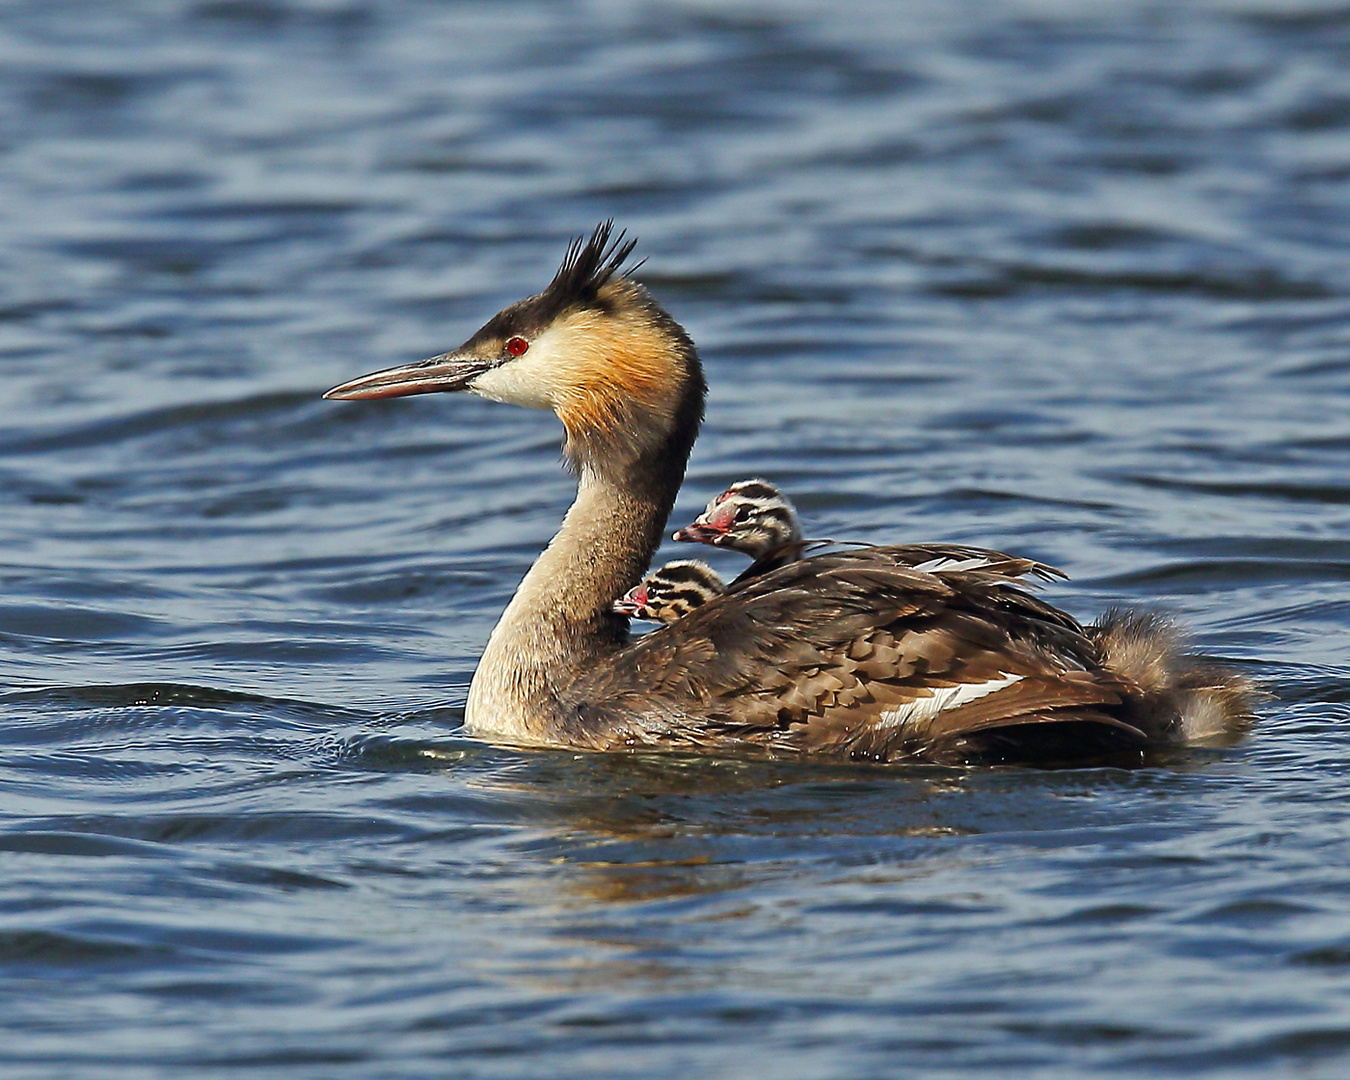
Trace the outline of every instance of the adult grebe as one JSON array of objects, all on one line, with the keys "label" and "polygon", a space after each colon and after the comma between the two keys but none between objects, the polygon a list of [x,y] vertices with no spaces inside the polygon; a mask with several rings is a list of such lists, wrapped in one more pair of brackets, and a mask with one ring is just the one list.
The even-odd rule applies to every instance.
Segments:
[{"label": "adult grebe", "polygon": [[1251,714],[1248,684],[1226,670],[1206,666],[1176,647],[1166,622],[1122,614],[1093,631],[1018,587],[1019,577],[1056,573],[1032,561],[973,549],[954,565],[914,563],[911,549],[873,547],[811,556],[770,571],[631,643],[626,619],[612,605],[641,579],[661,538],[702,417],[706,387],[695,347],[683,328],[621,268],[635,247],[607,223],[573,244],[546,290],[503,309],[454,352],[357,378],[328,391],[328,398],[361,399],[461,390],[501,402],[554,410],[565,428],[565,456],[579,476],[577,497],[557,534],[524,577],[487,643],[467,696],[466,725],[474,734],[514,744],[597,749],[641,748],[939,761],[1072,760],[1216,738],[1240,729]]}]

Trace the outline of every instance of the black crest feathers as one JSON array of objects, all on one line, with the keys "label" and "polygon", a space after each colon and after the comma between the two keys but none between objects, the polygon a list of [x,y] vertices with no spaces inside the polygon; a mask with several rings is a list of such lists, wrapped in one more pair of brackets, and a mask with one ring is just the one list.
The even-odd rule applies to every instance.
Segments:
[{"label": "black crest feathers", "polygon": [[588,239],[576,238],[570,244],[559,269],[542,295],[554,311],[576,306],[587,306],[595,302],[599,290],[620,271],[637,244],[637,239],[625,239],[626,231],[622,230],[612,239],[613,219],[599,223]]}]

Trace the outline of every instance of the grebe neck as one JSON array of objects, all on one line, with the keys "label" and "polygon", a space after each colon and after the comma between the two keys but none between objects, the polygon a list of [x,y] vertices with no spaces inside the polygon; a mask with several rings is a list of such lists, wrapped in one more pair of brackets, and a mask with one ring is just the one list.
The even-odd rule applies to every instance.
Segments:
[{"label": "grebe neck", "polygon": [[471,732],[522,744],[578,745],[575,721],[558,703],[558,692],[602,657],[620,649],[628,640],[628,619],[613,612],[614,602],[640,581],[660,543],[683,471],[683,461],[676,476],[660,477],[670,469],[596,469],[589,465],[581,467],[577,495],[559,530],[524,577],[490,637],[470,687],[465,724]]}]

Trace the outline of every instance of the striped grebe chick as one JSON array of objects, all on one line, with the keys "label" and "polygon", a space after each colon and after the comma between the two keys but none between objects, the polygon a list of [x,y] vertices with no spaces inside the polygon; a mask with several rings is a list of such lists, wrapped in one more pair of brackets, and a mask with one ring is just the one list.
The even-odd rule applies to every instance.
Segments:
[{"label": "striped grebe chick", "polygon": [[[676,541],[699,542],[748,554],[756,561],[736,581],[736,585],[800,557],[804,546],[795,507],[772,482],[757,478],[737,482],[710,501],[704,512],[694,522],[672,534]],[[727,589],[720,576],[705,563],[694,560],[678,560],[665,564],[615,603],[615,611],[641,619],[672,623]]]},{"label": "striped grebe chick", "polygon": [[801,558],[807,548],[831,542],[804,540],[795,507],[776,485],[760,477],[737,482],[711,500],[695,521],[674,532],[672,538],[677,541],[702,543],[750,555],[754,561],[733,583],[738,585]]},{"label": "striped grebe chick", "polygon": [[1093,630],[1027,591],[1025,579],[1056,573],[1032,560],[969,548],[955,558],[884,546],[818,553],[755,577],[635,641],[613,604],[641,580],[663,536],[703,414],[706,386],[696,348],[686,332],[623,268],[634,247],[606,223],[572,246],[546,290],[501,310],[458,348],[434,358],[358,377],[329,391],[328,398],[362,399],[459,390],[497,401],[553,410],[565,429],[564,454],[578,476],[577,495],[558,532],[525,576],[486,644],[468,694],[466,728],[505,743],[602,750],[644,749],[954,762],[1091,760],[1222,738],[1243,729],[1252,713],[1250,684],[1226,669],[1202,663],[1178,645],[1169,623],[1120,614]]},{"label": "striped grebe chick", "polygon": [[741,552],[758,561],[773,552],[802,543],[802,531],[795,507],[776,485],[762,478],[739,480],[710,501],[704,511],[690,524],[672,534],[675,541],[702,543]]},{"label": "striped grebe chick", "polygon": [[715,570],[705,563],[694,560],[674,560],[650,573],[636,586],[613,604],[614,610],[618,613],[643,620],[673,623],[725,591],[725,584]]}]

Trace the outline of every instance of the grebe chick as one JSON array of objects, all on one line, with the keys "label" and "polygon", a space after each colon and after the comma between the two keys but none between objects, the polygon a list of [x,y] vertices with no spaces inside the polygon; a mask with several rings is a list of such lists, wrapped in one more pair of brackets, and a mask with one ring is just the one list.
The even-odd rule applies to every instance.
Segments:
[{"label": "grebe chick", "polygon": [[490,637],[472,681],[465,712],[468,731],[505,743],[602,750],[647,749],[953,762],[1089,760],[1209,739],[1239,730],[1252,712],[1249,686],[1229,671],[1201,665],[1157,632],[1142,640],[1167,660],[1130,670],[1111,657],[1130,652],[1138,635],[1093,631],[1023,589],[1021,578],[1050,572],[1032,561],[972,549],[955,563],[916,558],[914,549],[870,547],[812,555],[752,579],[634,642],[613,603],[640,581],[661,540],[703,415],[706,386],[695,346],[683,328],[623,268],[634,247],[604,223],[585,241],[576,241],[545,291],[503,309],[459,347],[439,356],[353,379],[327,392],[330,398],[363,399],[456,390],[557,413],[566,434],[564,454],[578,476],[577,496],[559,531],[523,579]]},{"label": "grebe chick", "polygon": [[612,605],[617,613],[644,620],[673,623],[725,591],[725,585],[718,573],[705,563],[694,560],[676,560],[667,563],[651,573]]},{"label": "grebe chick", "polygon": [[760,477],[736,482],[709,502],[705,510],[690,524],[672,534],[675,541],[702,543],[738,551],[760,560],[771,552],[802,543],[802,533],[795,507],[776,485]]},{"label": "grebe chick", "polygon": [[795,508],[777,486],[761,477],[737,482],[711,500],[694,522],[674,532],[671,538],[681,542],[697,542],[750,555],[754,561],[733,583],[738,585],[801,558],[807,548],[831,542],[804,540]]},{"label": "grebe chick", "polygon": [[[672,534],[676,541],[701,542],[751,555],[756,561],[736,581],[736,585],[801,557],[804,546],[795,508],[776,486],[764,479],[741,480],[711,500],[704,512],[694,522]],[[614,604],[615,612],[671,624],[727,589],[720,576],[705,563],[693,560],[678,560],[665,564]]]}]

